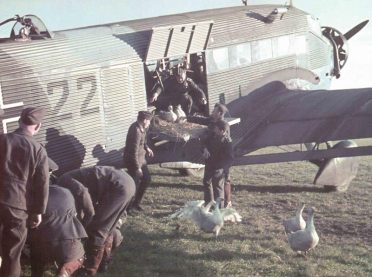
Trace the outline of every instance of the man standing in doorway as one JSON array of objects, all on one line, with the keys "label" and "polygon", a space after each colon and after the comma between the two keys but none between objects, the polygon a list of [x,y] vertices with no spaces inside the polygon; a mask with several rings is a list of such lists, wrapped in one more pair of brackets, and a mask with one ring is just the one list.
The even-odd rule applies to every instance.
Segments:
[{"label": "man standing in doorway", "polygon": [[151,181],[151,177],[147,166],[146,157],[146,153],[149,157],[153,157],[153,152],[148,146],[146,137],[147,133],[147,129],[149,126],[152,118],[152,114],[147,111],[138,111],[137,121],[132,124],[129,129],[127,134],[124,152],[124,167],[128,169],[128,172],[132,177],[135,181],[136,185],[136,191],[134,199],[129,209],[134,209],[138,211],[142,211],[143,210],[140,204],[145,192]]},{"label": "man standing in doorway", "polygon": [[21,114],[19,121],[19,128],[12,133],[0,135],[0,227],[2,240],[1,243],[3,261],[0,270],[0,276],[15,277],[20,276],[21,269],[20,260],[21,252],[24,246],[27,234],[26,221],[28,219],[30,228],[35,228],[40,224],[42,219],[41,215],[45,212],[48,198],[49,182],[49,170],[47,153],[43,146],[36,141],[33,137],[40,129],[42,120],[45,113],[45,109],[29,107],[24,109]]}]

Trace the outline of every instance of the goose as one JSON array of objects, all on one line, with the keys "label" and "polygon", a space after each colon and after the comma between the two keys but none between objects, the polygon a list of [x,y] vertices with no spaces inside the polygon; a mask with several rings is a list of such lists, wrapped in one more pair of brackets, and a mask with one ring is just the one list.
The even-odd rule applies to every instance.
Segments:
[{"label": "goose", "polygon": [[[185,204],[185,206],[168,217],[174,219],[181,219],[190,220],[196,224],[202,231],[209,233],[214,233],[217,238],[223,226],[225,221],[237,222],[241,222],[242,218],[235,209],[229,208],[219,209],[221,199],[219,198],[216,202],[212,201],[205,205],[203,200],[190,201]],[[210,212],[211,206],[214,206],[214,210]]]},{"label": "goose", "polygon": [[170,219],[191,219],[193,213],[197,210],[203,207],[203,206],[205,202],[204,200],[194,200],[192,201],[188,201],[183,207],[179,209],[168,217]]},{"label": "goose", "polygon": [[314,217],[315,207],[314,209],[313,207],[309,209],[308,216],[306,223],[306,226],[304,230],[299,230],[293,233],[289,233],[288,235],[288,239],[291,249],[299,253],[303,252],[305,256],[311,249],[315,248],[319,241],[319,237],[316,231],[314,224]]},{"label": "goose", "polygon": [[302,213],[304,209],[305,205],[304,203],[296,212],[296,214],[294,217],[284,220],[283,221],[283,225],[287,234],[290,233],[305,229],[306,225],[306,223],[302,216]]},{"label": "goose", "polygon": [[182,123],[186,121],[186,115],[181,106],[182,105],[176,105],[178,106],[174,107],[174,112],[177,116],[177,122],[178,122]]},{"label": "goose", "polygon": [[159,111],[159,117],[164,120],[168,122],[175,122],[177,120],[177,116],[173,111],[173,106],[171,105],[168,106],[168,111]]}]

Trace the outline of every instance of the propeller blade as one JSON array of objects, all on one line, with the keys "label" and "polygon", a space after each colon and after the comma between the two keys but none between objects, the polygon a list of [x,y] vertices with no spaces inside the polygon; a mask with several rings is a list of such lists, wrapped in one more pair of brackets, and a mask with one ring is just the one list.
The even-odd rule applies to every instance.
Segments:
[{"label": "propeller blade", "polygon": [[348,40],[361,30],[369,21],[370,20],[366,20],[362,22],[357,25],[344,34],[344,37]]}]

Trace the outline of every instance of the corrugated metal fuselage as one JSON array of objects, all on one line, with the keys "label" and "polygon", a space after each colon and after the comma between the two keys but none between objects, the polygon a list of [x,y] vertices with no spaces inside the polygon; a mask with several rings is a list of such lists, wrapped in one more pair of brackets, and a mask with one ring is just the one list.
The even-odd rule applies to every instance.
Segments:
[{"label": "corrugated metal fuselage", "polygon": [[[124,146],[126,133],[130,124],[136,120],[137,112],[147,108],[145,73],[146,64],[155,63],[155,60],[146,60],[147,51],[150,47],[152,30],[158,26],[168,26],[208,21],[214,22],[206,49],[197,53],[204,58],[207,70],[207,82],[209,109],[217,102],[229,103],[247,93],[258,84],[264,84],[267,79],[291,80],[292,83],[302,79],[300,86],[323,88],[329,87],[333,67],[332,49],[328,42],[321,36],[320,27],[311,16],[293,7],[281,18],[277,18],[269,24],[259,17],[266,16],[277,6],[232,7],[230,8],[204,11],[125,22],[79,29],[56,32],[54,38],[34,41],[13,41],[0,43],[0,107],[5,111],[0,132],[5,133],[15,130],[20,112],[26,106],[42,106],[48,109],[48,113],[41,132],[37,135],[37,139],[45,144],[48,153],[59,165],[63,171],[82,166],[98,164],[121,164],[121,150]],[[310,80],[302,76],[311,76]]]}]

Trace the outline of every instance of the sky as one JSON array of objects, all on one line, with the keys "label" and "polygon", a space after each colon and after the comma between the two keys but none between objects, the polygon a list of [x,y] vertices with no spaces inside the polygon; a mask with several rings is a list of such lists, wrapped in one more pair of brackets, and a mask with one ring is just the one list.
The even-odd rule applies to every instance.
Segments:
[{"label": "sky", "polygon": [[[176,0],[56,0],[0,0],[0,22],[16,15],[34,14],[41,18],[49,30],[54,31],[86,26],[116,22],[162,15],[179,13],[197,10],[242,5],[241,0],[190,0],[184,1]],[[358,0],[354,1],[346,0],[292,0],[293,5],[319,18],[322,26],[331,26],[344,33],[359,23],[367,19],[371,21],[363,30],[352,38],[349,42],[350,55],[346,65],[342,70],[340,79],[334,81],[332,89],[363,87],[372,87],[372,0]],[[285,4],[287,0],[248,0],[248,4]],[[0,35],[4,37],[4,32],[0,26]]]}]

